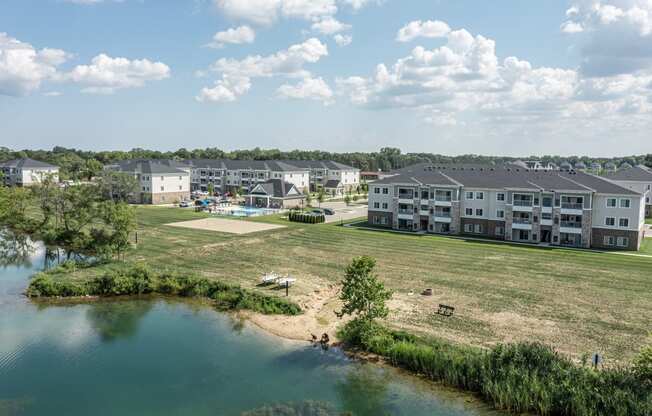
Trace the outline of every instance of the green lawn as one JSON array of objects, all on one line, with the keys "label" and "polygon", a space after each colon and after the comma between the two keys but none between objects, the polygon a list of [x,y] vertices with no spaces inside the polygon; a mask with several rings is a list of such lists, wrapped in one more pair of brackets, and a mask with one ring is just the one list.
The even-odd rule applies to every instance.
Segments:
[{"label": "green lawn", "polygon": [[[389,324],[416,332],[435,335],[458,342],[484,346],[506,341],[537,340],[551,344],[560,350],[578,356],[584,353],[602,352],[608,360],[629,359],[644,343],[651,328],[652,304],[652,258],[569,250],[506,245],[492,242],[475,242],[436,236],[406,235],[329,225],[310,225],[290,223],[277,216],[251,219],[255,221],[281,223],[287,228],[241,236],[165,226],[166,223],[206,217],[208,215],[174,208],[140,207],[138,211],[139,227],[139,245],[127,258],[144,261],[155,267],[170,267],[191,271],[254,288],[260,275],[271,270],[295,275],[299,280],[292,296],[311,296],[341,279],[343,267],[354,255],[372,255],[378,260],[378,275],[395,292]],[[455,315],[449,319],[433,314],[439,302],[456,306]],[[434,296],[428,297],[419,294],[425,288],[433,288]],[[646,240],[645,249],[652,253],[652,241]]]}]

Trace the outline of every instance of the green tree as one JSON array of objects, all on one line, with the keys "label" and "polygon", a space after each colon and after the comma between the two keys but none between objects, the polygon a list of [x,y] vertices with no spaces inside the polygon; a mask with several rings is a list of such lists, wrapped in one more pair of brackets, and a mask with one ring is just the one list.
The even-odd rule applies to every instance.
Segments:
[{"label": "green tree", "polygon": [[343,307],[337,316],[350,315],[355,315],[364,320],[372,320],[378,318],[383,318],[387,316],[388,312],[385,302],[391,298],[391,292],[385,289],[384,285],[379,281],[374,271],[376,261],[372,257],[366,256],[354,257],[350,264],[346,267],[340,297],[343,303]]},{"label": "green tree", "polygon": [[306,199],[306,203],[307,207],[311,207],[312,201],[312,196],[310,192],[308,191],[309,192],[305,192]]},{"label": "green tree", "polygon": [[210,196],[214,196],[215,191],[214,184],[211,182],[209,182],[207,186],[207,190]]},{"label": "green tree", "polygon": [[98,175],[102,172],[103,168],[103,164],[94,158],[86,160],[85,164],[84,175],[86,179],[90,181],[94,177]]},{"label": "green tree", "polygon": [[634,360],[633,365],[634,372],[638,375],[642,382],[646,383],[648,386],[652,387],[652,345],[648,345],[644,347]]},{"label": "green tree", "polygon": [[325,194],[323,188],[320,188],[318,192],[317,199],[319,204],[319,208],[321,208],[321,203],[324,202],[325,196]]},{"label": "green tree", "polygon": [[344,198],[344,202],[345,202],[347,206],[351,204],[352,199],[351,195],[347,193]]},{"label": "green tree", "polygon": [[132,175],[125,173],[106,170],[101,172],[97,180],[97,184],[99,188],[99,194],[101,194],[103,198],[112,200],[117,202],[119,201],[126,202],[135,194],[139,191],[139,185],[137,179]]}]

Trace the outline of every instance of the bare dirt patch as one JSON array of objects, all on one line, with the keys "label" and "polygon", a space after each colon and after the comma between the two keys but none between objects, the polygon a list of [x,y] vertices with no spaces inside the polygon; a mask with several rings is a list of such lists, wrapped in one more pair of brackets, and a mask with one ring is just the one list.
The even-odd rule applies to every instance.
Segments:
[{"label": "bare dirt patch", "polygon": [[238,220],[230,220],[218,218],[205,218],[203,219],[178,222],[166,224],[168,226],[194,229],[236,234],[246,234],[256,232],[285,228],[285,226],[258,222],[254,222]]}]

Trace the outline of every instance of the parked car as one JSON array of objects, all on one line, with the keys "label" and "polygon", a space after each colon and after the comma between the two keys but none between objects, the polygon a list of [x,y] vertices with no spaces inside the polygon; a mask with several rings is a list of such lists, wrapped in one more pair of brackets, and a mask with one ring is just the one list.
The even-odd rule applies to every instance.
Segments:
[{"label": "parked car", "polygon": [[324,208],[323,211],[325,215],[333,215],[335,214],[334,210],[333,210],[329,208]]},{"label": "parked car", "polygon": [[179,207],[184,208],[190,207],[190,203],[187,201],[182,201],[179,203]]},{"label": "parked car", "polygon": [[324,214],[325,211],[321,209],[313,209],[312,208],[311,213],[315,214],[320,215]]}]

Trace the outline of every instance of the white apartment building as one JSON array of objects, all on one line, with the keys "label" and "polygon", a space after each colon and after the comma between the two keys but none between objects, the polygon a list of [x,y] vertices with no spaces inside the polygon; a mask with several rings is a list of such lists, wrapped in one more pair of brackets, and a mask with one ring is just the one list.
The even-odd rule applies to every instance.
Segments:
[{"label": "white apartment building", "polygon": [[3,184],[7,186],[29,186],[40,183],[47,177],[56,182],[59,182],[59,167],[43,162],[27,158],[22,159],[16,159],[4,162],[0,162],[0,172],[2,172]]},{"label": "white apartment building", "polygon": [[190,170],[188,166],[172,161],[136,160],[132,161],[124,161],[105,166],[106,169],[122,172],[132,175],[137,179],[139,186],[139,191],[132,197],[132,202],[144,204],[170,204],[190,199]]},{"label": "white apartment building", "polygon": [[646,204],[645,213],[647,217],[652,217],[652,169],[642,165],[632,167],[607,173],[606,178],[617,184],[637,192],[645,195],[645,202]]},{"label": "white apartment building", "polygon": [[499,167],[485,166],[462,166],[422,164],[400,170],[393,176],[382,179],[370,185],[368,213],[368,220],[371,225],[406,231],[473,236],[528,243],[577,247],[614,248],[638,250],[644,235],[645,195],[596,176],[580,172],[535,171],[512,165]]}]

